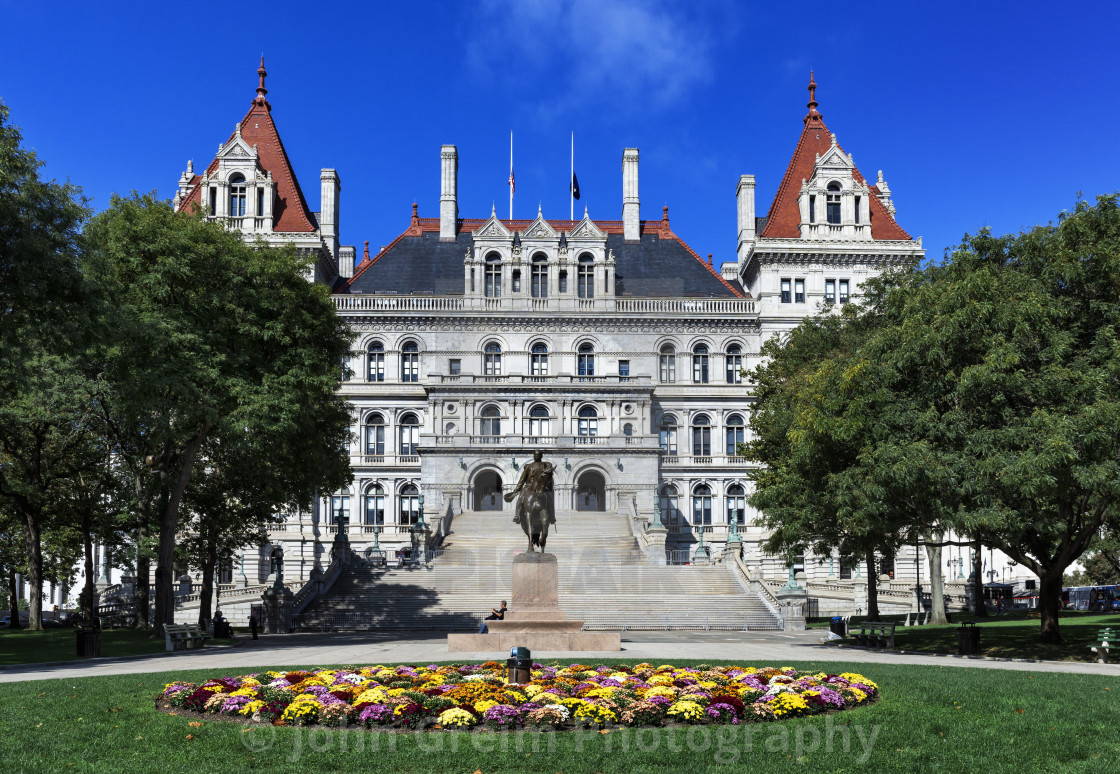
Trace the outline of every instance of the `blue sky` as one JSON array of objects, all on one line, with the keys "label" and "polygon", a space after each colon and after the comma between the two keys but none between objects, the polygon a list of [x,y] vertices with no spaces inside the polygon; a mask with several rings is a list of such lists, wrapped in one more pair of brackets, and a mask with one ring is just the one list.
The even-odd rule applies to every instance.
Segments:
[{"label": "blue sky", "polygon": [[51,177],[71,179],[102,209],[113,192],[156,190],[169,199],[188,158],[203,168],[245,113],[254,94],[259,55],[265,53],[274,118],[313,210],[319,208],[318,169],[334,166],[342,177],[341,236],[345,244],[384,246],[405,228],[413,200],[423,216],[438,216],[440,144],[453,142],[460,150],[460,215],[486,218],[493,202],[503,216],[508,209],[508,132],[514,131],[517,188],[514,217],[568,217],[569,132],[575,131],[577,176],[592,218],[619,219],[621,212],[621,156],[623,147],[640,147],[641,216],[656,220],[668,204],[674,231],[718,263],[735,257],[735,183],[742,172],[756,174],[759,215],[767,210],[799,136],[812,66],[824,120],[867,177],[883,169],[904,228],[923,239],[931,259],[985,224],[1000,234],[1050,221],[1082,191],[1087,198],[1120,188],[1120,162],[1112,148],[1118,124],[1116,37],[1120,4],[1112,2],[815,3],[489,0],[479,2],[210,4],[27,2],[0,1],[0,95]]}]

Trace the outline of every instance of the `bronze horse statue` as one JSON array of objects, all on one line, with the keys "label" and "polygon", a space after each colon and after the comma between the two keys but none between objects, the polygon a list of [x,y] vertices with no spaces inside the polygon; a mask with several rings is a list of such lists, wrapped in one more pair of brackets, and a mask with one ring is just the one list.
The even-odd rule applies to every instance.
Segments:
[{"label": "bronze horse statue", "polygon": [[512,491],[504,495],[505,502],[510,502],[517,497],[513,522],[520,524],[528,539],[528,551],[533,552],[536,545],[544,552],[550,525],[555,523],[552,482],[554,466],[550,463],[542,462],[542,453],[538,450],[534,455],[534,462],[525,465],[518,483]]}]

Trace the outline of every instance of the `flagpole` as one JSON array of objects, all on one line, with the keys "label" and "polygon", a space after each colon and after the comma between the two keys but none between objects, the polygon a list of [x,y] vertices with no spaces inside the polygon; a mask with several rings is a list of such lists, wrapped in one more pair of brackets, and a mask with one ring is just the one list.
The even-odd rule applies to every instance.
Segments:
[{"label": "flagpole", "polygon": [[574,220],[574,147],[574,131],[571,132],[571,164],[569,184],[570,192],[570,220]]},{"label": "flagpole", "polygon": [[[513,169],[513,133],[511,129],[510,138],[510,169],[511,179],[512,181]],[[513,208],[513,186],[511,183],[510,188],[509,213],[509,218],[512,222]]]}]

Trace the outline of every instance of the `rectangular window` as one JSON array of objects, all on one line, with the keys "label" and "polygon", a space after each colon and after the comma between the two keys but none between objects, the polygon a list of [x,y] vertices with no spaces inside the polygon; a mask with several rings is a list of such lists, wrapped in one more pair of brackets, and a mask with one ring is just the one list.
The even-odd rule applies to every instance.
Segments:
[{"label": "rectangular window", "polygon": [[839,281],[839,296],[838,300],[841,304],[849,302],[849,280],[843,279]]},{"label": "rectangular window", "polygon": [[216,214],[217,194],[216,188],[211,187],[209,190],[210,195],[209,198],[209,212],[208,214],[212,215]]},{"label": "rectangular window", "polygon": [[461,359],[449,359],[449,374],[452,375],[456,375],[456,376],[461,374]]},{"label": "rectangular window", "polygon": [[781,281],[781,303],[791,303],[791,280],[784,278]]},{"label": "rectangular window", "polygon": [[512,275],[512,291],[517,293],[521,291],[521,275],[520,271],[514,271]]},{"label": "rectangular window", "polygon": [[330,523],[337,525],[341,521],[344,525],[349,524],[349,517],[350,509],[349,496],[332,496],[332,510],[330,519]]},{"label": "rectangular window", "polygon": [[855,222],[857,225],[861,223],[861,197],[859,196],[854,197],[854,201],[855,215],[854,213]]},{"label": "rectangular window", "polygon": [[852,577],[852,567],[850,559],[841,559],[840,564],[840,568],[839,579],[844,580],[850,580]]},{"label": "rectangular window", "polygon": [[563,294],[567,292],[567,271],[560,271],[558,277],[559,293]]},{"label": "rectangular window", "polygon": [[794,284],[795,294],[795,303],[805,303],[805,283],[804,279],[797,279]]},{"label": "rectangular window", "polygon": [[618,360],[618,374],[621,379],[628,379],[630,375],[630,364],[629,360]]},{"label": "rectangular window", "polygon": [[815,196],[810,195],[809,200],[809,223],[811,224],[815,223]]},{"label": "rectangular window", "polygon": [[256,214],[258,217],[263,216],[264,212],[264,188],[257,188],[257,207]]},{"label": "rectangular window", "polygon": [[825,293],[824,302],[827,304],[835,304],[836,300],[836,281],[833,279],[826,279],[825,284]]},{"label": "rectangular window", "polygon": [[471,293],[476,292],[475,281],[475,269],[471,267],[470,272],[470,289]]}]

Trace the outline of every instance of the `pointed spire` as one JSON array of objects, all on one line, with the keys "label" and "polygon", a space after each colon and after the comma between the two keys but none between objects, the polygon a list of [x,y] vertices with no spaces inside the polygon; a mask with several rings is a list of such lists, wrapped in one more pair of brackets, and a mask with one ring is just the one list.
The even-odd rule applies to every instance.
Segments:
[{"label": "pointed spire", "polygon": [[369,241],[365,239],[364,244],[364,250],[362,259],[362,263],[370,260],[369,247]]},{"label": "pointed spire", "polygon": [[815,83],[813,71],[811,70],[808,88],[810,99],[806,106],[810,109],[804,119],[804,122],[807,126],[810,122],[823,123],[823,116],[817,109],[818,104],[815,98],[815,91],[817,84]]},{"label": "pointed spire", "polygon": [[270,109],[270,105],[266,99],[267,91],[265,84],[265,80],[267,73],[265,67],[263,53],[261,59],[260,66],[257,72],[259,77],[259,84],[256,90],[257,96],[253,101],[253,105],[258,105],[266,107]]}]

